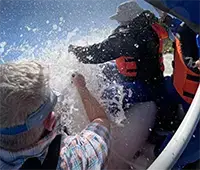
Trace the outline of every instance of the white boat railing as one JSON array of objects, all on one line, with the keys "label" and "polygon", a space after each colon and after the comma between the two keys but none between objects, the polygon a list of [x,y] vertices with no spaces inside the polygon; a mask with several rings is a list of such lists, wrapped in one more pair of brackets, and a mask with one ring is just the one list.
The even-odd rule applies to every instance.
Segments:
[{"label": "white boat railing", "polygon": [[178,129],[168,144],[162,152],[157,158],[151,165],[148,169],[149,170],[159,170],[157,169],[164,170],[168,170],[172,168],[179,158],[183,152],[191,138],[193,134],[200,119],[200,84],[199,86],[193,101],[186,115]]}]

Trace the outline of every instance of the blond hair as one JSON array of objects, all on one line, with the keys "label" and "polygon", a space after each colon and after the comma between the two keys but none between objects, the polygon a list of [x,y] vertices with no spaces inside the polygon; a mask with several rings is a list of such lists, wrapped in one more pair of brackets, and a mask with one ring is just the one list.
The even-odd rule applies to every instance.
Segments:
[{"label": "blond hair", "polygon": [[[27,116],[31,113],[37,109],[44,101],[47,97],[48,81],[48,77],[44,73],[44,68],[39,64],[35,62],[23,62],[19,63],[4,64],[0,65],[0,128],[11,127],[18,125],[24,124]],[[24,133],[12,136],[6,135],[0,135],[0,147],[12,150],[16,150],[24,148],[32,144],[38,140],[43,132],[44,128],[43,126],[36,128],[34,128]]]}]

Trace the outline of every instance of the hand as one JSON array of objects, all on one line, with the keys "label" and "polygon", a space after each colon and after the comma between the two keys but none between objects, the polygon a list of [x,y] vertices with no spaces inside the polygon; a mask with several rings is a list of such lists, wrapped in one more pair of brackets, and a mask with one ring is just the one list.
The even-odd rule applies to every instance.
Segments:
[{"label": "hand", "polygon": [[75,46],[71,44],[68,46],[68,53],[73,52],[75,48]]},{"label": "hand", "polygon": [[86,86],[86,84],[84,76],[78,73],[74,73],[73,75],[72,73],[72,82],[78,89],[83,88],[87,87]]},{"label": "hand", "polygon": [[196,66],[200,71],[200,59],[198,60],[197,60],[195,64],[196,64]]}]

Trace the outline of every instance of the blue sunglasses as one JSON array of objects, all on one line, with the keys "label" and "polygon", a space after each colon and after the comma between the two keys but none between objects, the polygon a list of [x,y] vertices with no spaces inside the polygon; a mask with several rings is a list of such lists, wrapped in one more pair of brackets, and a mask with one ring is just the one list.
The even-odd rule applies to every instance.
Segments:
[{"label": "blue sunglasses", "polygon": [[57,96],[53,93],[55,92],[51,91],[48,100],[43,104],[34,112],[29,115],[26,120],[25,124],[19,125],[17,125],[13,127],[4,128],[0,128],[0,134],[5,135],[16,135],[20,133],[25,132],[31,129],[32,128],[37,127],[37,126],[42,124],[44,120],[48,117],[49,113],[52,112],[57,102]]}]

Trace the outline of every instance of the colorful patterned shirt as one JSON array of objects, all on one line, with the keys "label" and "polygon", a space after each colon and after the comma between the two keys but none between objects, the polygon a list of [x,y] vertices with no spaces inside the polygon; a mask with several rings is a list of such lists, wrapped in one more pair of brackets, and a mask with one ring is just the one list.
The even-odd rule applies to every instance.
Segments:
[{"label": "colorful patterned shirt", "polygon": [[[109,152],[110,144],[110,137],[108,129],[101,125],[96,123],[90,123],[80,134],[73,136],[69,136],[65,134],[62,135],[60,151],[60,156],[58,160],[58,164],[56,169],[62,170],[60,169],[77,170],[93,170],[104,169],[106,164]],[[5,150],[2,148],[0,148],[0,169],[9,169],[16,170],[20,168],[24,163],[24,162],[30,158],[35,157],[39,159],[43,163],[47,153],[49,145],[58,134],[56,129],[44,137],[39,141],[32,147],[14,152]]]},{"label": "colorful patterned shirt", "polygon": [[58,165],[57,169],[79,170],[83,169],[92,170],[104,169],[107,161],[109,151],[110,141],[110,136],[108,130],[104,127],[96,123],[92,123],[78,135],[71,137],[65,135],[63,138],[61,145],[60,159]]}]

